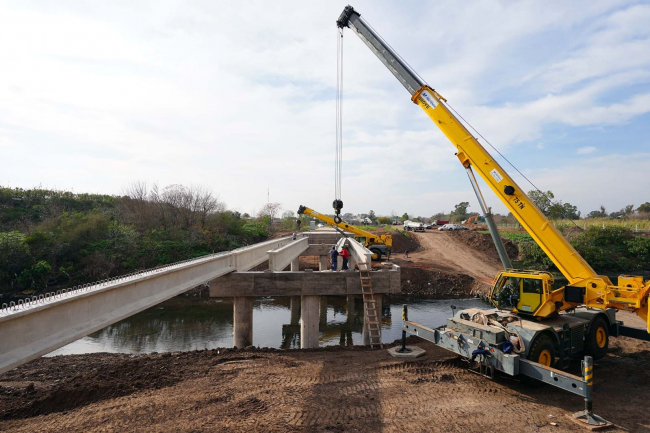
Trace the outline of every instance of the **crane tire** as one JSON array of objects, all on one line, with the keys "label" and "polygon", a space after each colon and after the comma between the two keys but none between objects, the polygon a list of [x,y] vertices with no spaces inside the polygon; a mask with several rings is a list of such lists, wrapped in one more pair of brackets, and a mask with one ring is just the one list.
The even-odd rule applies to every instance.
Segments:
[{"label": "crane tire", "polygon": [[532,361],[549,367],[553,367],[555,363],[555,347],[551,338],[546,334],[539,334],[534,340],[529,350],[527,358]]},{"label": "crane tire", "polygon": [[585,339],[585,350],[586,354],[592,356],[594,360],[602,359],[607,353],[609,341],[609,330],[607,321],[602,316],[594,319],[590,326],[589,331]]},{"label": "crane tire", "polygon": [[382,253],[381,252],[381,251],[375,248],[371,248],[370,250],[373,254],[372,259],[372,261],[377,261],[381,260]]}]

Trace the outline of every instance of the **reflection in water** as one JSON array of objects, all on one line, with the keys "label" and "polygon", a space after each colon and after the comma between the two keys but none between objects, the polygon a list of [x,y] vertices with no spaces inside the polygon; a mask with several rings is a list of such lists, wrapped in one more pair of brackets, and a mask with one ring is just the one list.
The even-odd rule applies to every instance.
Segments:
[{"label": "reflection in water", "polygon": [[[231,299],[215,299],[208,303],[200,304],[178,298],[158,305],[92,334],[53,352],[46,356],[100,352],[131,353],[144,353],[211,349],[219,347],[233,347],[233,308]],[[257,298],[254,303],[253,330],[253,340],[255,347],[300,348],[300,297]],[[404,303],[409,304],[409,319],[430,327],[442,326],[452,314],[451,305],[463,308],[486,306],[481,300],[436,300],[424,298],[385,297],[382,314],[382,342],[393,342],[401,337],[401,310]],[[359,296],[349,299],[342,297],[324,297],[327,308],[321,308],[320,327],[320,345],[342,345],[363,344],[363,301]]]}]

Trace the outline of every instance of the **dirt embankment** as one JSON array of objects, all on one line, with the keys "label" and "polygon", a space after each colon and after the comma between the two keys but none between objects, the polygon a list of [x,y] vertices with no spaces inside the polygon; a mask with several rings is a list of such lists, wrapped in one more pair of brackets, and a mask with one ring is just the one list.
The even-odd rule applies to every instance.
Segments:
[{"label": "dirt embankment", "polygon": [[[454,232],[455,240],[471,247],[475,250],[484,254],[494,262],[500,263],[500,259],[493,241],[491,235],[472,230],[462,231]],[[516,259],[519,254],[519,249],[516,243],[509,239],[501,237],[507,253],[511,259]]]},{"label": "dirt embankment", "polygon": [[[530,432],[585,431],[564,416],[584,408],[583,399],[553,387],[528,387],[511,378],[500,376],[492,381],[467,371],[467,364],[427,342],[411,337],[411,341],[428,351],[424,358],[408,361],[393,358],[384,350],[333,348],[301,351],[259,350],[237,351],[226,349],[194,352],[144,355],[92,354],[39,359],[0,376],[0,431],[34,432],[141,431],[264,431],[268,432],[307,431],[483,432],[500,428],[506,431]],[[650,428],[645,401],[650,379],[650,342],[631,347],[627,338],[617,338],[608,356],[595,365],[595,412],[629,431],[645,431]]]},{"label": "dirt embankment", "polygon": [[[393,235],[393,241],[407,238],[409,253],[408,259],[403,254],[395,254],[391,260],[402,267],[402,291],[407,294],[431,295],[445,297],[481,296],[486,294],[491,282],[502,266],[490,235],[471,231],[442,232],[433,230],[422,233],[413,233]],[[508,239],[503,239],[509,256],[515,258],[518,254],[518,246]]]}]

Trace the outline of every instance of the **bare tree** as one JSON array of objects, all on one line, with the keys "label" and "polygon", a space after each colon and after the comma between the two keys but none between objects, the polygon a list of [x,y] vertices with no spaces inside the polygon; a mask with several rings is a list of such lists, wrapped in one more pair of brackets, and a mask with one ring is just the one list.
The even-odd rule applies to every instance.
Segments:
[{"label": "bare tree", "polygon": [[199,216],[201,228],[205,228],[207,217],[211,214],[225,211],[225,204],[219,201],[218,196],[213,196],[212,192],[206,188],[202,187],[195,187],[195,202],[196,204],[195,209]]},{"label": "bare tree", "polygon": [[127,213],[133,220],[137,226],[143,228],[147,226],[150,215],[151,205],[149,198],[147,183],[144,181],[134,181],[122,190],[126,198],[123,202],[123,206]]},{"label": "bare tree", "polygon": [[126,212],[142,228],[152,224],[151,220],[157,219],[165,230],[176,228],[188,229],[198,224],[203,230],[206,226],[208,215],[225,211],[225,206],[208,188],[200,186],[185,187],[179,184],[168,185],[161,190],[157,184],[153,184],[149,191],[145,182],[140,181],[132,183],[124,189],[125,198],[124,205]]},{"label": "bare tree", "polygon": [[258,217],[263,217],[268,216],[272,222],[277,216],[282,208],[282,203],[265,203],[262,207],[258,214]]}]

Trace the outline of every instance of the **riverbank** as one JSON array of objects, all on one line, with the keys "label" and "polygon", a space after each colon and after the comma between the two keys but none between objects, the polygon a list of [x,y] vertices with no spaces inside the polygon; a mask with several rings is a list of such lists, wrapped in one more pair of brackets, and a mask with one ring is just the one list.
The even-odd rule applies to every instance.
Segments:
[{"label": "riverbank", "polygon": [[[242,350],[222,349],[147,355],[95,354],[42,358],[0,376],[0,429],[20,432],[143,431],[414,431],[477,432],[501,425],[508,431],[585,431],[567,419],[565,415],[584,408],[581,398],[551,387],[528,387],[509,377],[497,377],[494,382],[467,371],[466,365],[447,352],[413,336],[410,340],[428,351],[425,357],[406,361],[390,357],[385,350],[370,350],[364,347],[287,350],[264,349]],[[644,401],[650,381],[650,344],[617,337],[607,357],[595,365],[594,410],[630,432],[650,429]]]}]

